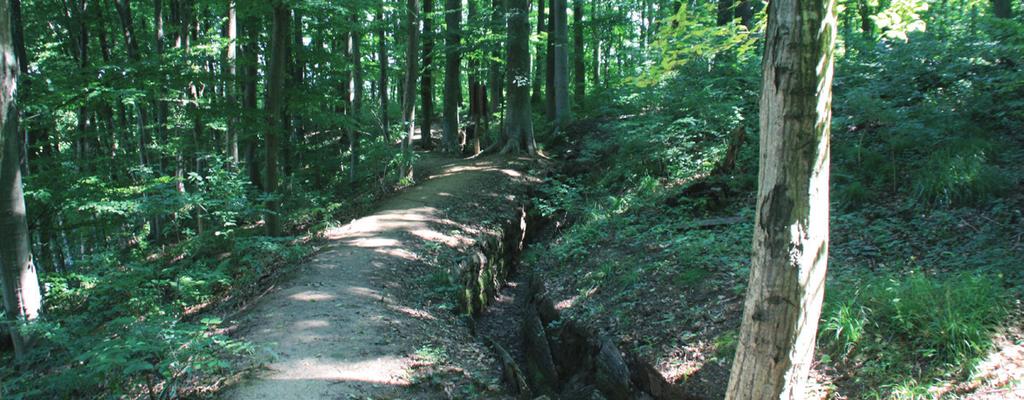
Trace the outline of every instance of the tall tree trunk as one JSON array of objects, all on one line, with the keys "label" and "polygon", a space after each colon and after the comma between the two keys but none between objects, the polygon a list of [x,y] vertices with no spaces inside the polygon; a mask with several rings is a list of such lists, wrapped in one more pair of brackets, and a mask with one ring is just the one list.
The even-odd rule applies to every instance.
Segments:
[{"label": "tall tree trunk", "polygon": [[733,6],[733,0],[718,0],[717,11],[717,26],[723,26],[727,24],[732,21],[734,13]]},{"label": "tall tree trunk", "polygon": [[547,34],[545,60],[545,86],[546,90],[545,95],[545,114],[547,121],[551,122],[555,121],[556,117],[555,59],[556,27],[556,8],[559,0],[550,0],[548,23],[546,30]]},{"label": "tall tree trunk", "polygon": [[[156,109],[155,124],[156,136],[160,145],[164,146],[168,143],[167,128],[167,120],[169,111],[167,102],[163,99],[165,96],[165,88],[167,77],[165,71],[160,71],[156,91]],[[157,65],[163,65],[163,56],[165,44],[164,20],[163,16],[164,8],[162,0],[154,0],[154,42],[155,56]],[[159,174],[166,174],[169,166],[168,159],[163,152],[159,152]],[[159,232],[154,231],[157,235],[157,241],[159,241]]]},{"label": "tall tree trunk", "polygon": [[[75,29],[72,35],[74,42],[74,55],[80,70],[84,74],[89,65],[89,54],[88,50],[89,36],[86,13],[88,6],[87,0],[73,0],[71,5],[75,8],[72,14]],[[91,161],[88,136],[89,125],[89,111],[84,104],[78,107],[76,119],[76,136],[74,141],[77,164],[84,172],[91,172]]]},{"label": "tall tree trunk", "polygon": [[530,10],[528,0],[508,0],[508,48],[506,61],[507,65],[507,82],[509,94],[508,107],[505,126],[505,143],[502,153],[518,153],[524,151],[531,155],[536,155],[536,149],[532,121],[529,78],[531,73],[529,51],[529,38],[530,34],[529,15]]},{"label": "tall tree trunk", "polygon": [[418,0],[407,0],[406,18],[407,40],[405,77],[403,99],[403,118],[406,125],[406,134],[403,144],[403,162],[401,174],[404,178],[412,179],[413,175],[412,161],[413,147],[413,138],[415,130],[416,80],[417,80],[419,49],[419,29]]},{"label": "tall tree trunk", "polygon": [[[136,103],[137,125],[140,165],[147,166],[154,162],[149,151],[151,140],[147,117],[149,104]],[[156,137],[161,144],[166,143],[166,133],[165,126],[167,111],[166,103],[162,101],[165,76],[161,70],[156,85],[155,93],[147,93],[156,99],[153,100]],[[154,0],[154,63],[158,65],[162,63],[164,34],[163,29],[163,0]],[[150,241],[156,244],[163,242],[163,215],[158,211],[150,218]],[[161,152],[157,156],[159,162],[157,175],[161,175],[166,168],[166,159]],[[130,8],[126,0],[125,7],[126,15],[130,15]],[[136,61],[141,61],[141,55],[135,54],[139,57]]]},{"label": "tall tree trunk", "polygon": [[[363,78],[361,46],[362,39],[360,13],[357,11],[352,17],[352,26],[356,27],[350,35],[349,48],[349,52],[352,58],[352,62],[353,68],[350,91],[352,94],[352,114],[357,120],[361,121],[362,117],[362,111],[363,89],[364,82]],[[355,184],[357,176],[357,168],[360,155],[360,137],[361,123],[358,128],[350,130],[350,155],[349,178],[350,184]]]},{"label": "tall tree trunk", "polygon": [[836,34],[835,3],[831,0],[774,0],[769,5],[763,66],[763,87],[760,105],[760,168],[752,263],[739,340],[727,392],[727,399],[801,399],[813,356],[818,321],[824,293],[828,250],[831,93],[834,60],[833,51]]},{"label": "tall tree trunk", "polygon": [[562,128],[571,118],[570,100],[568,86],[569,88],[568,35],[567,8],[566,0],[552,0],[553,7],[552,14],[555,24],[554,59],[555,125]]},{"label": "tall tree trunk", "polygon": [[242,47],[242,57],[240,57],[243,91],[242,101],[244,128],[246,133],[240,135],[239,140],[243,145],[245,153],[245,159],[247,174],[251,183],[256,187],[262,190],[263,186],[258,160],[258,145],[257,136],[254,131],[259,125],[256,121],[257,117],[258,97],[258,43],[260,32],[259,18],[251,16],[245,19],[244,30],[246,35],[245,42]]},{"label": "tall tree trunk", "polygon": [[131,10],[130,0],[114,0],[114,5],[118,14],[120,22],[122,26],[122,33],[129,59],[135,61],[139,60],[139,49],[134,30],[133,16]]},{"label": "tall tree trunk", "polygon": [[586,0],[574,0],[574,23],[573,27],[574,35],[574,93],[576,105],[582,107],[585,100],[585,86],[586,88],[585,77],[586,73],[585,68],[585,50],[584,43],[583,2]]},{"label": "tall tree trunk", "polygon": [[[538,41],[535,51],[534,69],[535,73],[532,83],[533,87],[531,102],[536,105],[540,105],[544,98],[544,91],[543,86],[545,82],[545,76],[544,67],[546,63],[541,61],[546,59],[545,54],[546,47],[542,42]],[[538,0],[537,17],[537,36],[542,38],[546,28],[546,7],[545,0]]]},{"label": "tall tree trunk", "polygon": [[29,60],[26,49],[24,37],[24,27],[21,9],[21,0],[10,0],[12,32],[12,38],[14,49],[14,53],[18,61],[20,73],[23,75],[28,75],[28,68]]},{"label": "tall tree trunk", "polygon": [[[12,8],[10,2],[2,1],[0,5],[0,51],[7,57],[0,57],[0,133],[2,142],[0,146],[0,232],[4,232],[0,245],[0,277],[4,306],[8,322],[19,320],[31,320],[37,317],[42,305],[42,298],[36,270],[32,260],[26,211],[19,164],[19,138],[18,111],[16,101],[19,64],[12,37]],[[12,338],[16,357],[23,358],[29,349],[27,342],[15,325],[7,325]]]},{"label": "tall tree trunk", "polygon": [[[496,113],[503,103],[503,82],[501,69],[502,67],[501,63],[493,61],[489,64],[488,75],[488,85],[490,93],[490,101],[488,109],[488,115]],[[495,36],[506,34],[506,18],[504,6],[504,0],[492,0],[492,11],[490,24],[491,28],[491,33]],[[491,55],[493,60],[498,60],[502,56],[500,48],[504,48],[504,43],[498,43]]]},{"label": "tall tree trunk", "polygon": [[433,149],[431,133],[433,122],[434,107],[433,54],[435,31],[433,22],[434,18],[433,11],[434,0],[423,0],[423,5],[423,30],[422,37],[423,45],[422,54],[423,64],[420,82],[421,98],[421,146],[427,150]]},{"label": "tall tree trunk", "polygon": [[375,21],[378,25],[377,35],[378,43],[379,83],[378,87],[380,102],[381,134],[388,143],[390,140],[389,100],[388,92],[389,88],[388,76],[389,62],[387,47],[387,42],[386,29],[387,25],[384,21],[384,0],[379,0]]},{"label": "tall tree trunk", "polygon": [[[481,137],[486,131],[482,124],[484,115],[487,109],[486,100],[487,92],[486,87],[481,80],[480,61],[480,57],[474,57],[470,59],[468,67],[469,71],[469,91],[470,103],[469,108],[470,118],[472,122],[472,154],[479,154],[481,150]],[[479,11],[478,0],[468,0],[468,14],[469,24],[476,25],[479,23]]]},{"label": "tall tree trunk", "polygon": [[599,15],[598,0],[591,0],[591,31],[592,45],[591,49],[592,53],[592,68],[591,77],[594,88],[600,87],[601,48],[601,36],[599,33],[599,28],[596,22]]},{"label": "tall tree trunk", "polygon": [[[138,41],[135,36],[135,24],[132,17],[131,6],[131,0],[115,0],[114,5],[118,12],[118,17],[121,21],[121,30],[125,43],[125,48],[128,53],[128,59],[136,63],[141,59],[138,48]],[[147,155],[150,144],[150,134],[148,134],[148,115],[146,106],[143,104],[136,104],[136,120],[138,140],[138,155],[139,165],[143,167],[150,164],[150,157]],[[135,83],[141,88],[141,82]]]},{"label": "tall tree trunk", "polygon": [[1009,19],[1013,17],[1011,0],[992,0],[994,15],[998,18]]},{"label": "tall tree trunk", "polygon": [[445,21],[446,25],[445,46],[446,57],[444,87],[443,122],[443,139],[445,151],[454,152],[459,151],[459,106],[462,100],[461,91],[461,25],[462,7],[461,0],[445,0]]},{"label": "tall tree trunk", "polygon": [[[227,37],[228,41],[226,65],[228,82],[226,86],[227,97],[229,108],[234,109],[238,104],[238,94],[240,86],[237,74],[237,58],[238,37],[237,14],[237,0],[227,0]],[[240,161],[238,133],[239,118],[233,114],[229,120],[227,144],[227,154],[233,164],[237,166]]]},{"label": "tall tree trunk", "polygon": [[[740,0],[736,7],[735,14],[737,18],[740,18],[741,24],[749,29],[753,28],[754,18],[754,14],[753,1],[760,1],[758,0]],[[845,13],[848,15],[850,13]]]},{"label": "tall tree trunk", "polygon": [[874,25],[871,18],[872,8],[868,2],[868,0],[859,0],[858,5],[858,11],[860,19],[862,33],[865,38],[869,38],[873,36]]},{"label": "tall tree trunk", "polygon": [[[290,11],[283,1],[279,0],[274,5],[273,10],[271,42],[271,53],[269,57],[266,108],[265,157],[266,165],[264,191],[272,196],[277,195],[278,179],[277,162],[279,149],[278,144],[283,128],[284,85],[287,62],[287,50],[289,37]],[[279,200],[273,199],[267,202],[266,226],[268,235],[277,236],[281,234],[281,225],[279,215]]]}]

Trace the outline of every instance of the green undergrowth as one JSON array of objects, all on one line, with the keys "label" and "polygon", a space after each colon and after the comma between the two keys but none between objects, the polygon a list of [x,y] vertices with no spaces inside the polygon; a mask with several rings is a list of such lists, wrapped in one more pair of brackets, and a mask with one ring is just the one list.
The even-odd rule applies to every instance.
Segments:
[{"label": "green undergrowth", "polygon": [[[826,389],[839,396],[890,398],[932,397],[935,388],[968,380],[978,362],[990,352],[1003,327],[1019,326],[1017,307],[1024,294],[1024,227],[1022,181],[1024,110],[1019,64],[1024,34],[1018,24],[989,21],[978,37],[943,38],[935,34],[914,33],[909,42],[872,47],[846,42],[838,63],[834,102],[830,271],[819,335],[818,367],[827,376]],[[705,351],[704,360],[729,368],[749,269],[757,167],[756,100],[757,69],[719,64],[679,70],[648,86],[607,94],[616,100],[592,110],[593,118],[578,123],[566,139],[554,140],[548,147],[564,161],[560,169],[547,178],[535,207],[560,223],[560,234],[550,243],[534,247],[525,258],[575,300],[567,314],[614,332],[643,356],[670,365],[679,348]],[[711,174],[724,158],[731,133],[741,126],[749,132],[733,172]],[[732,79],[702,84],[701,68]],[[699,89],[676,92],[679,87]]]},{"label": "green undergrowth", "polygon": [[[1010,304],[1001,276],[981,273],[960,273],[943,276],[935,276],[912,269],[903,273],[887,273],[850,279],[834,278],[830,283],[820,326],[820,337],[823,348],[822,362],[846,366],[857,371],[853,378],[853,384],[867,383],[876,388],[869,396],[896,395],[891,391],[913,389],[906,384],[921,382],[926,390],[928,383],[953,378],[963,378],[962,374],[970,373],[974,363],[990,349],[996,328],[1003,324]],[[907,367],[918,370],[908,375]]]},{"label": "green undergrowth", "polygon": [[[322,177],[311,169],[299,171],[281,184],[291,193],[281,207],[285,229],[294,236],[266,237],[262,223],[267,197],[251,184],[244,172],[230,167],[226,160],[211,158],[207,175],[186,175],[181,186],[171,177],[150,177],[151,171],[134,171],[139,184],[126,184],[87,177],[71,183],[65,191],[53,190],[35,180],[54,178],[44,173],[29,177],[29,208],[57,216],[65,223],[97,237],[84,249],[61,247],[46,250],[37,261],[45,294],[45,309],[39,321],[23,327],[33,339],[30,353],[17,363],[6,353],[0,371],[0,397],[5,399],[52,398],[175,398],[202,395],[260,357],[261,350],[220,333],[226,324],[220,317],[263,289],[271,278],[295,265],[308,255],[316,233],[358,214],[398,183],[396,169],[362,171],[354,187],[345,173]],[[392,166],[396,151],[382,142],[367,143],[364,162]],[[162,241],[155,242],[150,234],[153,218],[161,219]],[[65,250],[60,261],[47,257]]]}]

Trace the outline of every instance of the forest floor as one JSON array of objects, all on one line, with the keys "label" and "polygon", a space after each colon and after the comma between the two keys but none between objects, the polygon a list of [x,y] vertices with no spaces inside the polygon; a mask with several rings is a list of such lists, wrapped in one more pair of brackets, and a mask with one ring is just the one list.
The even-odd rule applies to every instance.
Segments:
[{"label": "forest floor", "polygon": [[322,250],[283,279],[235,321],[238,327],[236,336],[265,350],[264,362],[223,394],[226,399],[351,399],[500,397],[500,371],[495,369],[491,351],[471,334],[466,322],[453,311],[449,300],[438,296],[438,286],[443,286],[443,268],[477,237],[486,233],[492,217],[518,201],[531,180],[521,172],[524,162],[506,157],[487,157],[465,160],[424,153],[417,163],[417,184],[382,202],[372,214],[323,233],[325,240]]},{"label": "forest floor", "polygon": [[[683,389],[689,399],[723,399],[737,345],[750,259],[750,235],[753,231],[755,180],[744,186],[742,174],[712,179],[697,177],[683,183],[653,180],[647,189],[627,189],[634,170],[623,169],[630,157],[613,138],[639,123],[622,120],[583,121],[570,128],[565,143],[545,149],[559,163],[538,190],[537,207],[550,214],[552,232],[534,233],[545,238],[532,242],[521,261],[544,281],[549,295],[564,318],[598,330],[615,339],[620,348],[654,367],[667,381]],[[806,399],[842,399],[879,398],[906,399],[956,398],[975,399],[1024,399],[1024,306],[1024,280],[1018,262],[1024,258],[1024,225],[1018,214],[1024,207],[1024,186],[1018,186],[988,207],[927,208],[909,207],[893,201],[852,209],[833,206],[826,306]],[[941,315],[951,326],[982,326],[977,355],[956,363],[941,361],[951,350],[933,345],[914,344],[942,332],[942,324],[915,326],[910,334],[897,333],[880,315],[844,319],[836,310],[857,302],[859,317],[889,304],[919,303],[920,315]],[[981,292],[982,282],[994,282],[990,304],[1000,304],[990,315],[975,315],[964,293]],[[855,325],[860,324],[863,339],[845,348],[836,343],[837,332]],[[921,276],[919,288],[892,284]],[[867,296],[872,286],[886,289]],[[756,177],[756,168],[743,174]]]}]

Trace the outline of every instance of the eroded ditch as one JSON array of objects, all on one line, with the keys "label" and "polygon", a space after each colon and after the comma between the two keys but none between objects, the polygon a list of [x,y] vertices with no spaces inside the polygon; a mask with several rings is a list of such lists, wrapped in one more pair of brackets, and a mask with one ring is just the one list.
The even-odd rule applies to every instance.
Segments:
[{"label": "eroded ditch", "polygon": [[627,400],[638,399],[684,399],[689,398],[681,388],[666,381],[651,364],[621,350],[611,337],[582,321],[564,318],[545,289],[544,283],[525,266],[519,265],[519,256],[528,244],[546,229],[552,229],[544,219],[530,212],[526,204],[516,207],[515,216],[506,221],[498,236],[487,236],[478,240],[452,268],[449,275],[462,286],[459,303],[462,312],[468,316],[474,334],[490,344],[501,362],[505,384],[510,393],[521,399],[541,398],[574,400],[591,399]]}]

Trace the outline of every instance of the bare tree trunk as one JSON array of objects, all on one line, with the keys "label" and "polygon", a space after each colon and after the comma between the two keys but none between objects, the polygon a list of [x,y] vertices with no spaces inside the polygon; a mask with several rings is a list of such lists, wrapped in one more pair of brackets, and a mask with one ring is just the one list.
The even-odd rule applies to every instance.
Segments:
[{"label": "bare tree trunk", "polygon": [[[307,50],[304,40],[305,35],[304,26],[305,17],[301,9],[293,10],[294,25],[292,31],[293,38],[291,43],[292,65],[292,78],[295,84],[296,90],[306,90],[307,58]],[[294,120],[295,135],[300,140],[304,137],[306,128],[305,116],[299,113],[293,116]]]},{"label": "bare tree trunk", "polygon": [[874,24],[871,17],[873,10],[867,0],[858,0],[858,11],[860,19],[862,33],[865,38],[870,38],[874,33]]},{"label": "bare tree trunk", "polygon": [[256,118],[258,103],[258,54],[259,20],[254,17],[250,17],[245,20],[244,30],[246,34],[246,40],[242,47],[242,58],[241,56],[243,94],[242,98],[243,118],[246,134],[238,138],[244,148],[247,172],[250,182],[256,187],[262,190],[263,185],[258,160],[258,141],[254,131],[257,127]]},{"label": "bare tree trunk", "polygon": [[545,97],[545,114],[547,121],[551,122],[555,121],[556,115],[556,99],[555,76],[555,44],[556,40],[555,36],[556,12],[556,7],[558,4],[558,0],[550,0],[547,30],[546,50],[545,57],[545,86],[546,90]]},{"label": "bare tree trunk", "polygon": [[[756,0],[740,0],[736,7],[735,14],[737,18],[740,18],[741,24],[749,29],[753,28],[754,18],[754,11],[752,1]],[[848,12],[847,15],[851,15]]]},{"label": "bare tree trunk", "polygon": [[591,5],[592,15],[591,19],[592,57],[592,82],[595,88],[600,86],[601,48],[601,38],[596,20],[599,15],[598,3],[597,0],[591,0]]},{"label": "bare tree trunk", "polygon": [[[238,94],[239,88],[237,74],[237,42],[238,40],[236,0],[228,0],[227,11],[227,34],[228,44],[226,61],[227,75],[228,83],[226,87],[227,96],[229,107],[237,107],[238,101]],[[232,115],[228,125],[227,151],[229,158],[236,167],[240,161],[239,153],[238,128],[239,120],[236,115]]]},{"label": "bare tree trunk", "polygon": [[418,47],[419,31],[418,0],[407,0],[406,18],[407,40],[405,78],[403,100],[403,116],[406,127],[406,136],[403,142],[403,153],[404,157],[401,175],[410,180],[413,176],[412,160],[413,148],[413,138],[415,130],[415,101],[419,51]]},{"label": "bare tree trunk", "polygon": [[[166,145],[167,141],[167,128],[168,106],[167,102],[163,100],[165,91],[166,77],[165,73],[161,71],[156,91],[156,117],[155,115],[156,135],[157,139],[161,145]],[[154,0],[154,46],[155,62],[159,65],[163,64],[164,43],[165,37],[163,15],[163,0]],[[159,174],[166,174],[168,167],[168,158],[161,153],[158,155],[159,161]],[[159,231],[157,234],[156,240],[159,241]]]},{"label": "bare tree trunk", "polygon": [[461,12],[461,0],[445,0],[445,20],[446,24],[445,49],[446,56],[444,90],[443,119],[443,134],[444,150],[453,153],[459,151],[459,106],[462,100],[461,91]]},{"label": "bare tree trunk", "polygon": [[584,0],[574,0],[574,23],[573,27],[574,35],[574,90],[575,102],[577,106],[582,107],[585,100],[585,89],[586,85],[585,80],[586,71],[584,58],[585,54],[584,40],[583,5]]},{"label": "bare tree trunk", "polygon": [[561,127],[571,119],[570,99],[569,95],[568,52],[568,30],[566,0],[552,0],[553,7],[552,14],[554,21],[554,90],[555,110],[554,119],[556,126]]},{"label": "bare tree trunk", "polygon": [[[4,1],[0,3],[0,51],[7,57],[0,57],[0,136],[0,212],[0,232],[4,232],[0,245],[0,274],[4,307],[8,323],[18,320],[31,320],[37,317],[42,305],[42,298],[35,266],[33,265],[19,162],[19,131],[16,98],[19,63],[12,39],[12,10],[10,2]],[[16,357],[23,358],[29,349],[29,344],[16,325],[7,325],[8,330],[11,335]]]},{"label": "bare tree trunk", "polygon": [[[272,196],[277,195],[278,179],[277,162],[279,149],[278,143],[283,125],[284,85],[287,61],[287,51],[289,36],[289,27],[291,16],[288,7],[281,1],[274,3],[271,39],[271,52],[269,60],[266,108],[265,155],[266,165],[264,191]],[[275,198],[267,202],[268,213],[266,218],[267,233],[271,236],[277,236],[281,234],[281,225],[279,217],[279,203]]]},{"label": "bare tree trunk", "polygon": [[[490,93],[490,101],[488,109],[488,114],[493,114],[498,111],[504,101],[503,96],[503,82],[500,63],[492,61],[489,65],[488,76],[488,85]],[[506,19],[504,5],[504,0],[492,0],[492,18],[490,23],[491,27],[491,33],[496,36],[506,33]],[[494,59],[498,59],[502,56],[500,50],[496,49],[491,54]],[[503,48],[503,44],[500,44],[496,47]]]},{"label": "bare tree trunk", "polygon": [[[361,44],[362,40],[361,24],[362,22],[358,17],[363,14],[357,11],[352,17],[352,24],[355,28],[350,35],[348,48],[352,59],[353,68],[350,91],[352,98],[352,114],[357,120],[361,120],[362,116],[363,84],[364,85],[362,66]],[[350,151],[349,182],[354,185],[357,177],[357,170],[360,153],[360,143],[361,139],[360,135],[361,123],[356,129],[350,129]]]},{"label": "bare tree trunk", "polygon": [[1008,19],[1013,18],[1012,5],[1011,0],[992,0],[994,15],[999,18]]},{"label": "bare tree trunk", "polygon": [[[541,60],[547,58],[544,56],[546,48],[545,45],[538,41],[535,51],[536,53],[534,64],[534,68],[535,74],[532,82],[533,86],[533,90],[531,100],[532,104],[539,105],[544,100],[544,90],[545,76],[544,67],[546,63]],[[542,37],[546,27],[545,0],[538,0],[537,17],[537,33],[538,37]]]},{"label": "bare tree trunk", "polygon": [[528,0],[509,0],[507,68],[507,82],[509,94],[508,108],[505,126],[505,143],[502,153],[518,153],[524,151],[531,155],[536,155],[536,148],[532,123],[532,116],[530,98],[530,77],[531,73],[529,51],[529,37],[530,33]]},{"label": "bare tree trunk", "polygon": [[29,61],[24,40],[24,28],[21,10],[21,0],[11,0],[11,12],[12,38],[14,49],[14,53],[18,60],[20,73],[23,75],[28,75],[28,65]]},{"label": "bare tree trunk", "polygon": [[734,13],[733,10],[733,0],[718,0],[717,11],[717,25],[722,26],[727,24],[732,21]]},{"label": "bare tree trunk", "polygon": [[433,53],[435,32],[434,25],[433,5],[436,0],[422,0],[423,4],[423,28],[422,37],[423,45],[422,54],[423,64],[420,81],[421,103],[421,134],[420,145],[427,150],[433,150],[433,144],[431,134],[433,123],[434,108]]},{"label": "bare tree trunk", "polygon": [[774,0],[769,5],[763,68],[763,88],[760,106],[760,173],[751,270],[738,346],[727,391],[727,399],[797,399],[805,397],[804,389],[812,359],[824,291],[828,252],[830,131],[834,41],[836,36],[835,3],[830,0]]},{"label": "bare tree trunk", "polygon": [[381,134],[388,143],[390,140],[389,100],[388,92],[389,88],[388,75],[389,63],[387,47],[386,30],[386,24],[384,21],[384,0],[379,0],[378,8],[376,13],[375,20],[378,25],[377,37],[378,41],[378,60],[380,69],[379,74],[379,85],[378,85],[380,101]]},{"label": "bare tree trunk", "polygon": [[[481,137],[486,131],[482,124],[484,115],[487,111],[487,106],[486,102],[487,92],[486,87],[481,80],[480,62],[478,58],[472,58],[469,62],[469,94],[470,100],[469,111],[472,122],[472,130],[467,132],[467,134],[472,133],[472,154],[479,154],[481,150]],[[468,0],[468,16],[470,25],[479,23],[479,11],[478,0]]]}]

